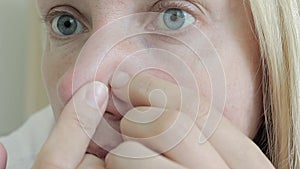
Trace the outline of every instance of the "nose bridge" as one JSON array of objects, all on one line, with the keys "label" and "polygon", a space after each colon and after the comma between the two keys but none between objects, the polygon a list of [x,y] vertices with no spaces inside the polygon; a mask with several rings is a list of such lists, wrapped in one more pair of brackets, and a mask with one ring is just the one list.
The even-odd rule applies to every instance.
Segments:
[{"label": "nose bridge", "polygon": [[140,10],[140,8],[145,6],[145,2],[141,1],[131,0],[125,0],[127,1],[121,0],[109,0],[105,1],[97,1],[96,6],[95,3],[89,3],[91,4],[90,9],[93,26],[93,31],[95,31],[107,24],[113,21],[115,21],[125,16],[128,16],[133,14]]},{"label": "nose bridge", "polygon": [[117,34],[117,32],[98,31],[88,40],[80,52],[75,63],[69,69],[60,80],[58,86],[59,96],[64,104],[68,101],[77,90],[85,84],[94,81],[99,81],[107,85],[115,70],[123,59],[138,49],[138,42],[134,40],[122,40],[122,37],[114,38],[113,35]]},{"label": "nose bridge", "polygon": [[[89,82],[94,81],[100,81],[107,85],[113,73],[123,59],[132,53],[144,47],[143,37],[137,37],[138,33],[143,31],[143,27],[140,26],[138,22],[144,15],[131,15],[122,19],[112,20],[108,24],[106,20],[102,20],[95,16],[92,18],[98,18],[92,21],[94,22],[93,35],[88,40],[82,48],[76,61],[69,69],[60,80],[58,87],[59,94],[64,104],[65,104],[80,87]],[[117,18],[118,14],[113,16]],[[123,10],[128,12],[130,10]],[[98,24],[99,27],[95,26]]]},{"label": "nose bridge", "polygon": [[[121,37],[114,42],[110,41],[106,41],[109,39],[102,37],[107,35],[102,36],[99,34],[93,37],[86,43],[78,57],[73,67],[73,79],[74,87],[80,86],[88,81],[93,81],[95,80],[100,81],[108,85],[108,81],[109,81],[113,73],[121,62],[125,58],[136,51],[139,50],[140,46],[138,38],[124,39]],[[83,80],[85,82],[79,82]]]}]

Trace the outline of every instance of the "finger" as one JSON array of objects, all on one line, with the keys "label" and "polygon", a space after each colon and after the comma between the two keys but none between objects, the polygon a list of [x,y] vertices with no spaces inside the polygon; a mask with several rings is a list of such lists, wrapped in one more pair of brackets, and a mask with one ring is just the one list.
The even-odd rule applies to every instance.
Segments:
[{"label": "finger", "polygon": [[[111,81],[111,85],[113,94],[120,99],[135,106],[146,106],[161,107],[169,109],[179,110],[187,113],[191,111],[197,111],[198,105],[196,105],[200,103],[200,96],[197,92],[197,89],[194,91],[189,88],[180,86],[176,84],[150,75],[140,74],[136,76],[129,82],[129,75],[124,72],[116,72],[113,77]],[[208,108],[202,106],[201,109],[205,110]]]},{"label": "finger", "polygon": [[58,119],[57,123],[42,149],[34,166],[34,168],[75,168],[79,163],[82,159],[84,155],[88,145],[105,110],[108,98],[108,91],[107,87],[103,84],[99,82],[94,82],[84,86],[75,94],[71,100],[66,106]]},{"label": "finger", "polygon": [[[219,168],[226,169],[228,166],[211,144],[208,141],[203,144],[199,144],[199,137],[201,133],[194,121],[184,114],[173,110],[166,110],[158,108],[140,107],[128,112],[121,122],[121,128],[122,134],[126,135],[126,139],[137,141],[156,151],[157,152],[162,153],[167,157],[177,162],[178,163],[191,169],[204,168],[212,169]],[[149,121],[149,124],[144,122]],[[152,121],[151,119],[156,119]]]},{"label": "finger", "polygon": [[7,153],[5,148],[0,142],[0,169],[5,169],[6,168],[7,158]]},{"label": "finger", "polygon": [[86,154],[83,159],[79,166],[78,165],[77,169],[105,169],[105,164],[103,160],[95,156],[90,154]]},{"label": "finger", "polygon": [[139,168],[148,169],[184,169],[186,168],[162,156],[158,155],[157,155],[150,157],[144,157],[144,155],[151,154],[156,154],[156,153],[142,145],[142,144],[135,142],[125,142],[121,144],[110,153],[107,156],[105,161],[108,169],[141,169]]},{"label": "finger", "polygon": [[[212,124],[206,122],[206,115],[205,118],[198,119],[197,124],[201,129],[205,126],[206,129],[202,130],[202,132],[204,135],[218,152],[231,168],[242,168],[247,169],[260,168],[269,169],[274,168],[272,164],[258,146],[249,138],[245,135],[232,124],[229,120],[224,117],[221,120],[218,124],[218,126],[212,126]],[[208,130],[216,128],[212,135],[209,134],[213,133]]]}]

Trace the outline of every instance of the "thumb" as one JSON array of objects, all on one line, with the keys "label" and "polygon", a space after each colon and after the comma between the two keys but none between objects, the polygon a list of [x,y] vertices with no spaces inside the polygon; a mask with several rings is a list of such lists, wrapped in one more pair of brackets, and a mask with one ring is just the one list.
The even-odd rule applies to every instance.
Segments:
[{"label": "thumb", "polygon": [[0,142],[0,169],[5,169],[6,168],[7,158],[7,154],[6,150],[2,144]]},{"label": "thumb", "polygon": [[70,101],[65,107],[60,116],[52,132],[40,152],[36,162],[35,163],[34,168],[74,168],[81,162],[84,155],[94,133],[99,123],[106,108],[108,97],[108,90],[106,86],[102,83],[98,82],[93,82],[83,86],[77,91]]}]

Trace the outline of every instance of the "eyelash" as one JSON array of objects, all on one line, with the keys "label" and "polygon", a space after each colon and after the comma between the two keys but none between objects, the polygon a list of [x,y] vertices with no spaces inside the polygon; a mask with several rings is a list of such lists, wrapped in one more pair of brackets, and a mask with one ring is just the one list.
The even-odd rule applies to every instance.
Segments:
[{"label": "eyelash", "polygon": [[[200,20],[200,18],[199,13],[203,13],[202,9],[198,9],[200,8],[192,2],[188,1],[190,2],[179,0],[159,0],[154,4],[150,10],[153,12],[162,12],[168,9],[173,8],[177,8],[181,10],[183,10],[192,15],[196,20],[196,22]],[[47,24],[48,24],[50,28],[50,32],[53,37],[57,39],[67,39],[72,37],[76,35],[66,36],[62,36],[56,35],[53,31],[51,27],[51,25],[55,17],[61,16],[64,15],[69,15],[74,16],[74,18],[81,22],[84,28],[84,32],[82,33],[85,33],[89,31],[88,27],[86,23],[82,21],[79,16],[82,16],[79,11],[77,11],[74,7],[67,5],[62,5],[64,6],[59,6],[54,8],[65,7],[72,9],[67,11],[66,11],[62,9],[60,10],[54,10],[54,11],[47,14],[48,15],[43,16],[42,21]],[[174,31],[182,34],[182,30],[177,30],[179,31]],[[74,14],[74,12],[70,12],[75,9],[75,13],[77,12],[78,14]],[[195,10],[202,11],[197,13]]]},{"label": "eyelash", "polygon": [[[161,0],[163,1],[159,1],[154,4],[153,7],[154,12],[162,12],[167,9],[173,8],[177,8],[185,11],[189,13],[197,19],[198,19],[197,14],[194,10],[194,8],[196,8],[194,3],[188,2],[184,2],[181,0]],[[190,4],[187,4],[188,3]]]},{"label": "eyelash", "polygon": [[[197,7],[197,5],[190,1],[176,0],[160,0],[154,4],[151,10],[154,12],[158,12],[159,13],[163,12],[168,9],[174,8],[182,10],[188,13],[195,18],[195,22],[190,25],[192,25],[196,23],[201,20],[201,16],[203,11]],[[151,28],[152,32],[154,30],[160,32],[164,34],[170,35],[174,37],[180,36],[188,31],[189,26],[188,26],[185,28],[173,31],[157,30]],[[150,24],[148,23],[145,25],[151,25],[153,21],[153,18],[150,22]]]}]

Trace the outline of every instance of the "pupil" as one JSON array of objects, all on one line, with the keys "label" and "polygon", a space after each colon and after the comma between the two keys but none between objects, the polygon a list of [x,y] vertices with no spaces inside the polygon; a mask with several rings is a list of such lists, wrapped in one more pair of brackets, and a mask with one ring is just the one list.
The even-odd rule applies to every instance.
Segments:
[{"label": "pupil", "polygon": [[177,13],[175,14],[176,13],[172,14],[171,19],[171,21],[175,22],[175,20],[176,22],[178,18]]},{"label": "pupil", "polygon": [[64,24],[65,27],[70,28],[71,26],[71,21],[66,21]]},{"label": "pupil", "polygon": [[58,21],[57,26],[60,32],[64,35],[71,35],[75,33],[76,33],[77,27],[78,26],[75,19],[71,16],[67,15],[64,15],[60,17]]},{"label": "pupil", "polygon": [[174,30],[178,30],[179,29],[184,25],[185,21],[185,15],[183,11],[183,10],[175,8],[171,8],[171,9],[166,10],[164,16],[163,15],[165,25],[170,29]]}]

